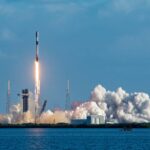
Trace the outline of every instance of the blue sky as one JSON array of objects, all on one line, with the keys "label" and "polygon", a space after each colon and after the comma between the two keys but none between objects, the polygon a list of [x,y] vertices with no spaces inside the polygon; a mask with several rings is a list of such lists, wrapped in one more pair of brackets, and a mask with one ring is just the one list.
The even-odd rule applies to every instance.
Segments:
[{"label": "blue sky", "polygon": [[33,73],[35,49],[35,32],[37,29],[40,33],[40,48],[41,74],[41,90],[42,98],[48,100],[48,108],[59,107],[64,107],[65,103],[65,92],[67,79],[69,79],[71,83],[71,98],[73,102],[78,100],[85,101],[90,97],[90,92],[97,84],[101,84],[109,90],[114,90],[118,87],[122,87],[129,92],[142,91],[150,93],[150,8],[150,0],[78,0],[74,1],[70,0],[1,0],[0,3],[0,84],[0,113],[5,111],[7,84],[7,80],[10,79],[12,84],[12,95],[11,95],[13,103],[17,103],[18,99],[16,95],[24,88],[34,89],[34,78]]}]

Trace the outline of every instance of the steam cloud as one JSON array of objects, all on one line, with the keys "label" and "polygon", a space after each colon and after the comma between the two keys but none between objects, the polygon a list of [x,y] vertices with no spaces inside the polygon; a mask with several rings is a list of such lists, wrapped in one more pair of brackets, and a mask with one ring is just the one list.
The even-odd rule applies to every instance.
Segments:
[{"label": "steam cloud", "polygon": [[91,93],[91,99],[87,102],[82,104],[73,111],[71,116],[74,118],[84,118],[88,115],[94,115],[92,114],[99,115],[104,115],[106,119],[106,122],[110,122],[127,123],[135,122],[139,123],[144,122],[149,122],[150,120],[150,99],[148,94],[142,92],[136,93],[137,92],[129,94],[121,88],[119,88],[115,91],[108,91],[101,85],[99,85],[95,87],[95,88]]},{"label": "steam cloud", "polygon": [[[125,123],[138,122],[136,123],[149,122],[150,120],[150,99],[148,94],[141,92],[137,93],[137,92],[129,94],[121,88],[119,88],[115,91],[108,91],[101,85],[97,85],[91,93],[91,98],[86,102],[81,104],[74,109],[69,111],[57,111],[53,112],[49,110],[43,113],[38,121],[41,123],[61,123],[59,122],[69,123],[71,119],[84,119],[89,115],[101,115],[105,116],[106,122],[119,123]],[[18,105],[14,105],[11,109],[11,114],[7,115],[0,115],[0,123],[32,123],[35,121],[32,113],[28,112],[24,114],[22,114],[21,109],[21,104],[16,104]]]}]

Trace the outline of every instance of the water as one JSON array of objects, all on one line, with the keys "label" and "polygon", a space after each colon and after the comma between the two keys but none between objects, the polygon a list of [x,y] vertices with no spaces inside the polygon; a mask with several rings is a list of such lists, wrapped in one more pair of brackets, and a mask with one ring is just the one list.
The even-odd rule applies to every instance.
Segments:
[{"label": "water", "polygon": [[0,129],[0,150],[150,150],[150,129],[133,129],[133,131],[127,131],[125,132],[120,129]]}]

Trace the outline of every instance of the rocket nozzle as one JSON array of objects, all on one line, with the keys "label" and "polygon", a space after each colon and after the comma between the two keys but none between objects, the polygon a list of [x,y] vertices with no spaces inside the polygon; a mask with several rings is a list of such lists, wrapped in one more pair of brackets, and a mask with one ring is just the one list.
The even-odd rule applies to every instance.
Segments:
[{"label": "rocket nozzle", "polygon": [[36,57],[36,61],[38,61],[39,60],[37,54]]}]

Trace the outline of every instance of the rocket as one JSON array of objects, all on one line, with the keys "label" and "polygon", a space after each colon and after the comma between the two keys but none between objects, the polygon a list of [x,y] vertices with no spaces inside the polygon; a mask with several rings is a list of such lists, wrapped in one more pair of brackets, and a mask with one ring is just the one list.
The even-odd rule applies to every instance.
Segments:
[{"label": "rocket", "polygon": [[39,32],[37,30],[36,35],[36,61],[40,60],[39,59]]},{"label": "rocket", "polygon": [[39,32],[37,31],[35,35],[36,37],[36,44],[35,42],[36,46],[35,63],[35,108],[36,106],[35,110],[36,108],[38,113],[40,106],[40,71],[39,56]]}]

